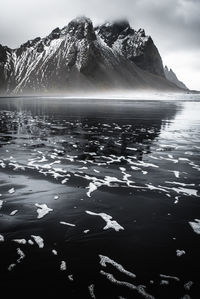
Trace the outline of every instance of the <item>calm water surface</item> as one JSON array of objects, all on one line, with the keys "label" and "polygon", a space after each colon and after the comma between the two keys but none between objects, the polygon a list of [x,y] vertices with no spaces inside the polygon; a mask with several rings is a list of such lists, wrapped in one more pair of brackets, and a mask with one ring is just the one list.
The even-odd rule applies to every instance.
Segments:
[{"label": "calm water surface", "polygon": [[200,101],[142,101],[80,100],[25,98],[6,99],[0,98],[0,262],[1,292],[13,295],[19,294],[27,298],[31,294],[38,298],[109,298],[200,298],[199,260],[200,237]]}]

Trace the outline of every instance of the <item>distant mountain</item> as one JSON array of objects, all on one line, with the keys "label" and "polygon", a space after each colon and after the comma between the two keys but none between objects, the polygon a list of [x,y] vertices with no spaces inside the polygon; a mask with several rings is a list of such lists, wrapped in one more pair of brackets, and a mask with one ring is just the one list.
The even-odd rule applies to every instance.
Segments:
[{"label": "distant mountain", "polygon": [[178,79],[176,75],[171,68],[169,70],[167,66],[166,65],[164,69],[165,75],[165,76],[167,79],[168,80],[176,85],[181,88],[184,89],[188,90],[188,89],[185,84]]},{"label": "distant mountain", "polygon": [[131,90],[140,89],[155,89],[177,91],[178,87],[166,79],[161,57],[151,37],[145,35],[145,31],[141,29],[136,31],[130,27],[129,23],[125,21],[112,23],[107,23],[94,28],[90,19],[84,17],[73,20],[66,26],[61,29],[57,28],[44,38],[38,37],[25,43],[16,49],[11,49],[0,45],[0,89],[2,93],[8,93],[17,94],[24,93],[28,94],[37,93],[45,93],[54,91],[95,90],[102,91],[110,89],[127,89]]}]

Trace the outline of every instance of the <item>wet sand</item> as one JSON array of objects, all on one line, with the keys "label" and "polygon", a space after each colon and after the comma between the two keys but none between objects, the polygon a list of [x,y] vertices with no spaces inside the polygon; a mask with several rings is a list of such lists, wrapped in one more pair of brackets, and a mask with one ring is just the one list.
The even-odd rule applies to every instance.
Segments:
[{"label": "wet sand", "polygon": [[200,290],[199,268],[200,230],[200,191],[199,177],[200,165],[200,129],[199,102],[156,101],[106,101],[50,99],[22,99],[6,99],[0,98],[0,250],[0,272],[2,293],[26,297],[30,294],[40,298],[109,298],[199,298]]}]

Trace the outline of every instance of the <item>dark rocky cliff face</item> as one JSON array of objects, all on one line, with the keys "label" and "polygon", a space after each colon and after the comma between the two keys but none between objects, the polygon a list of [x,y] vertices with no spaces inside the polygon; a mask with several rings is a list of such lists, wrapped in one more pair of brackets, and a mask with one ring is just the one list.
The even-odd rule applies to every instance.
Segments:
[{"label": "dark rocky cliff face", "polygon": [[105,24],[94,29],[93,25],[90,19],[84,17],[73,20],[66,26],[61,29],[57,28],[52,31],[47,37],[43,38],[38,37],[25,43],[17,49],[12,50],[6,47],[0,46],[0,86],[1,92],[14,93],[14,94],[25,93],[77,90],[77,89],[98,90],[102,90],[116,88],[134,89],[139,88],[167,89],[176,90],[175,85],[166,80],[163,74],[162,62],[159,53],[150,37],[146,37],[143,30],[136,31],[129,26],[128,22],[119,22],[111,24]]},{"label": "dark rocky cliff face", "polygon": [[156,75],[160,76],[165,77],[162,61],[161,57],[151,37],[145,35],[145,32],[142,28],[137,31],[133,30],[130,26],[129,23],[124,21],[125,22],[111,23],[107,23],[103,25],[96,28],[97,33],[105,42],[108,46],[116,50],[121,52],[122,55],[128,59],[133,62],[139,67]]},{"label": "dark rocky cliff face", "polygon": [[180,88],[187,90],[188,90],[187,86],[177,78],[176,74],[174,73],[172,69],[168,69],[168,68],[166,65],[164,70],[165,74],[165,75],[167,79],[168,80],[173,83]]},{"label": "dark rocky cliff face", "polygon": [[130,34],[134,34],[135,30],[131,29],[129,23],[126,21],[118,21],[120,22],[110,23],[106,23],[100,26],[95,28],[96,33],[102,38],[109,47],[112,47],[113,45],[119,37],[121,38],[126,36]]},{"label": "dark rocky cliff face", "polygon": [[0,45],[0,91],[4,91],[3,92],[7,91],[8,84],[12,69],[13,69],[12,63],[11,62],[12,50],[7,47]]}]

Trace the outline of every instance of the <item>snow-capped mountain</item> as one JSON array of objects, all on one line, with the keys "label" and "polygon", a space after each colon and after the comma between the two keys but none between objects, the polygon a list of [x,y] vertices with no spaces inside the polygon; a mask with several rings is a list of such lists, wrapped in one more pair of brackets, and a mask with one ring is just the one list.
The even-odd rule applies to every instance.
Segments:
[{"label": "snow-capped mountain", "polygon": [[177,78],[177,76],[171,68],[169,70],[167,66],[166,65],[164,69],[165,75],[165,76],[167,79],[168,80],[173,83],[179,87],[183,89],[188,90],[187,86]]},{"label": "snow-capped mountain", "polygon": [[151,38],[145,35],[145,31],[141,29],[137,31],[131,28],[128,22],[107,23],[101,26],[94,28],[90,19],[83,17],[72,20],[67,26],[61,29],[56,28],[45,38],[36,38],[27,42],[16,49],[0,46],[0,90],[4,93],[26,93],[60,91],[71,91],[79,89],[94,90],[105,90],[113,88],[123,88],[127,89],[146,88],[176,90],[177,88],[174,84],[166,80],[163,67],[162,61],[159,53]]}]

